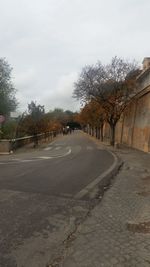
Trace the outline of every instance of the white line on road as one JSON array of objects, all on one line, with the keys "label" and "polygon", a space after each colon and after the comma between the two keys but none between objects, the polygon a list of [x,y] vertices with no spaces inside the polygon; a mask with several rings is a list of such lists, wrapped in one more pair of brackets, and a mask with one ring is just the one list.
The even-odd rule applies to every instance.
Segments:
[{"label": "white line on road", "polygon": [[87,150],[92,150],[95,149],[91,146],[87,146]]},{"label": "white line on road", "polygon": [[[27,159],[21,160],[21,158],[18,162],[24,162],[22,163],[26,162],[30,162],[34,160],[30,159]],[[16,163],[17,163],[17,162],[13,162]]]},{"label": "white line on road", "polygon": [[35,158],[35,160],[38,159],[43,159],[48,160],[46,159],[51,159],[53,157],[42,156],[41,157]]},{"label": "white line on road", "polygon": [[60,145],[59,147],[56,147],[55,150],[60,150],[61,149]]},{"label": "white line on road", "polygon": [[69,151],[66,152],[66,153],[54,156],[51,156],[51,158],[57,158],[64,157],[70,154],[71,154],[72,150],[70,148]]},{"label": "white line on road", "polygon": [[43,150],[47,151],[52,149],[52,147],[47,147]]},{"label": "white line on road", "polygon": [[36,157],[29,159],[12,159],[11,161],[5,162],[0,162],[1,165],[16,164],[20,163],[33,162],[40,160],[45,160],[52,159],[61,158],[66,156],[70,154],[71,154],[72,151],[70,147],[69,149],[66,153],[53,156],[44,156]]}]

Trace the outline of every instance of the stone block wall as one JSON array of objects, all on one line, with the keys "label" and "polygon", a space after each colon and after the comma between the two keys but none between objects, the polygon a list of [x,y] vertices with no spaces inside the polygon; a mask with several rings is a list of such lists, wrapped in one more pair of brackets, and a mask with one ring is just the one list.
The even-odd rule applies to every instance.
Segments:
[{"label": "stone block wall", "polygon": [[11,144],[10,140],[0,140],[0,154],[9,154],[11,150]]},{"label": "stone block wall", "polygon": [[117,143],[121,143],[134,148],[142,150],[146,152],[150,152],[150,86],[149,88],[149,92],[147,89],[145,94],[143,91],[143,95],[137,95],[134,101],[128,108],[126,112],[122,117],[118,123],[116,129],[116,141]]}]

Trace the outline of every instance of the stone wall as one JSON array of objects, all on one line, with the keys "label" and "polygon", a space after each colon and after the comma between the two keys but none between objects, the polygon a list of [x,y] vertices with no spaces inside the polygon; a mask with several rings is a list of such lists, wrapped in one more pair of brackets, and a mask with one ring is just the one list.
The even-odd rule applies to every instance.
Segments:
[{"label": "stone wall", "polygon": [[117,125],[116,132],[116,142],[118,143],[125,144],[134,148],[136,148],[142,150],[146,152],[150,152],[150,86],[145,88],[147,89],[143,90],[137,94],[135,99],[129,107],[125,114],[124,113],[122,117],[120,120]]},{"label": "stone wall", "polygon": [[150,91],[149,94],[145,94],[130,105],[126,113],[122,117],[120,121],[118,122],[116,130],[116,142],[119,143],[125,144],[134,148],[136,148],[142,150],[146,152],[150,152]]},{"label": "stone wall", "polygon": [[11,144],[10,140],[0,140],[0,154],[9,154],[11,150]]}]

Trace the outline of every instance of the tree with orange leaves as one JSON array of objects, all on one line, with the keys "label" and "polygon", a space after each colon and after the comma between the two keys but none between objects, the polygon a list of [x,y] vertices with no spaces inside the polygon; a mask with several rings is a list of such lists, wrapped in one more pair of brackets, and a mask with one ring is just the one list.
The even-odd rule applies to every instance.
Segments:
[{"label": "tree with orange leaves", "polygon": [[108,65],[103,65],[99,62],[93,66],[86,66],[82,71],[77,82],[75,84],[74,97],[81,100],[81,101],[88,102],[93,99],[98,102],[105,112],[106,120],[110,126],[111,133],[110,140],[111,145],[115,145],[115,131],[116,125],[122,114],[127,107],[134,95],[134,91],[136,87],[136,77],[140,72],[135,62],[128,62],[120,58],[114,57]]},{"label": "tree with orange leaves", "polygon": [[88,126],[88,130],[90,134],[94,135],[94,130],[96,133],[96,137],[101,139],[102,142],[103,140],[103,127],[105,119],[105,112],[98,102],[94,100],[91,100],[89,103],[85,104],[86,105],[82,108],[78,118],[79,122],[84,128]]}]

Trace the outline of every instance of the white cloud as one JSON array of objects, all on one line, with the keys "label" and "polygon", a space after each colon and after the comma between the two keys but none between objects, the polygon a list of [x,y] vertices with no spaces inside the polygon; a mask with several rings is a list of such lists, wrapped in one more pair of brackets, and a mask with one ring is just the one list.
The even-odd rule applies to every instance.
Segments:
[{"label": "white cloud", "polygon": [[13,68],[13,74],[15,83],[18,90],[17,96],[20,102],[20,110],[26,109],[28,103],[32,100],[36,100],[45,105],[47,109],[60,106],[66,109],[76,109],[77,103],[72,99],[73,83],[81,69],[86,64],[95,63],[98,59],[105,63],[109,61],[114,55],[131,59],[135,59],[141,63],[144,56],[149,56],[149,19],[150,1],[146,0],[104,0],[81,0],[42,0],[1,0],[0,19],[0,57],[6,57]]},{"label": "white cloud", "polygon": [[50,92],[50,96],[44,99],[43,99],[46,104],[46,108],[52,109],[56,107],[60,107],[64,109],[64,110],[69,109],[76,111],[79,110],[79,103],[72,98],[74,86],[73,88],[74,81],[77,79],[77,73],[73,72],[75,73],[69,73],[60,77],[59,79],[56,87],[55,90],[54,90]]}]

